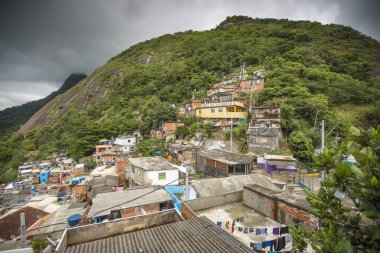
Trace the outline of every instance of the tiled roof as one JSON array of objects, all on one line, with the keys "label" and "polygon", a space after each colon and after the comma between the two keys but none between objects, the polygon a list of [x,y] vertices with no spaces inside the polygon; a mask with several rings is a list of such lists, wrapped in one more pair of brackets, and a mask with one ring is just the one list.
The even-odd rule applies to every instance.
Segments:
[{"label": "tiled roof", "polygon": [[198,252],[202,253],[207,252],[224,252],[229,253],[233,252],[240,253],[252,253],[252,251],[232,236],[225,231],[219,228],[205,217],[201,217],[187,221],[176,222],[152,228],[124,234],[71,246],[67,247],[66,253],[82,253],[105,252],[123,252],[127,253],[138,252],[171,252],[175,253],[180,252]]},{"label": "tiled roof", "polygon": [[48,213],[42,210],[35,208],[27,206],[23,208],[13,212],[7,215],[0,219],[0,238],[4,240],[11,240],[13,236],[18,237],[20,234],[20,213],[24,212],[25,214],[25,218],[26,228],[29,228],[31,226],[41,218],[48,214]]}]

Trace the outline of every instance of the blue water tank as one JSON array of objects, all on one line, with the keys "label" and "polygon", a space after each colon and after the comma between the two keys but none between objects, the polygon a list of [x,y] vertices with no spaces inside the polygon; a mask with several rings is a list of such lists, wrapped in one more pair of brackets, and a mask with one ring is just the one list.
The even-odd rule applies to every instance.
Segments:
[{"label": "blue water tank", "polygon": [[155,151],[154,154],[156,156],[161,156],[161,151]]},{"label": "blue water tank", "polygon": [[57,189],[57,187],[58,186],[54,185],[49,188],[53,189]]},{"label": "blue water tank", "polygon": [[78,225],[81,219],[81,215],[79,214],[75,214],[73,215],[68,217],[67,219],[69,226],[73,227],[74,226]]},{"label": "blue water tank", "polygon": [[80,178],[79,176],[79,181],[81,182],[85,180],[85,177],[81,176]]},{"label": "blue water tank", "polygon": [[38,192],[38,189],[36,188],[32,188],[33,193],[34,192]]},{"label": "blue water tank", "polygon": [[71,181],[72,185],[76,185],[80,182],[76,179],[74,179]]},{"label": "blue water tank", "polygon": [[45,186],[43,187],[41,187],[40,190],[47,190],[47,187]]}]

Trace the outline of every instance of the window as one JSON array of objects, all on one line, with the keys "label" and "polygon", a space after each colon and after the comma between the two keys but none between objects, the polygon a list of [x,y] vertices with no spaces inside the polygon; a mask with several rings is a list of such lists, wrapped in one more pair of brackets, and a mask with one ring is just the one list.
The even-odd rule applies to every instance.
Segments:
[{"label": "window", "polygon": [[215,113],[215,109],[211,109],[211,113]]},{"label": "window", "polygon": [[218,111],[219,112],[223,112],[223,108],[219,108]]},{"label": "window", "polygon": [[166,180],[166,172],[162,172],[164,173],[159,173],[158,176],[158,180]]}]

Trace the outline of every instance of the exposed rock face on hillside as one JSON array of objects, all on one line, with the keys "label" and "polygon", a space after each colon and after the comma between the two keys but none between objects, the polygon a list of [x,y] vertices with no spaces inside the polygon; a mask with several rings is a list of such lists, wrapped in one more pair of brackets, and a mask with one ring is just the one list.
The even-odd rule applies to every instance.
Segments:
[{"label": "exposed rock face on hillside", "polygon": [[42,125],[47,125],[52,124],[54,120],[58,118],[67,112],[72,107],[76,108],[80,110],[84,109],[98,101],[107,94],[108,88],[101,86],[99,81],[97,81],[98,74],[95,72],[94,74],[81,81],[81,82],[64,93],[59,95],[52,100],[46,104],[39,110],[23,125],[21,127],[18,132],[24,134],[36,127]]},{"label": "exposed rock face on hillside", "polygon": [[60,88],[44,98],[37,100],[28,102],[22,105],[18,106],[14,106],[6,109],[0,112],[0,123],[1,121],[0,130],[0,134],[15,131],[40,109],[60,94],[64,93],[68,90],[73,87],[82,80],[88,76],[83,73],[72,73],[64,82]]}]

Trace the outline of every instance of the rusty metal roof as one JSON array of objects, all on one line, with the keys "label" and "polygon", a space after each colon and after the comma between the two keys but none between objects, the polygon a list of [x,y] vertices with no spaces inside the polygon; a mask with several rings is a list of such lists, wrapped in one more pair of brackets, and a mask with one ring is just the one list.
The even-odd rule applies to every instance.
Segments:
[{"label": "rusty metal roof", "polygon": [[25,216],[26,228],[28,228],[34,224],[36,222],[43,217],[48,214],[48,213],[42,210],[35,208],[27,206],[11,213],[7,214],[0,219],[0,238],[4,240],[11,240],[13,236],[18,237],[20,234],[20,213],[24,212]]},{"label": "rusty metal roof", "polygon": [[233,252],[240,253],[252,253],[252,250],[247,247],[225,231],[218,227],[205,217],[201,217],[187,221],[176,222],[152,228],[124,234],[71,246],[67,247],[66,253],[82,253],[105,252],[123,252],[127,253],[134,252],[171,252],[175,253],[180,252],[210,252],[224,252],[229,253]]}]

